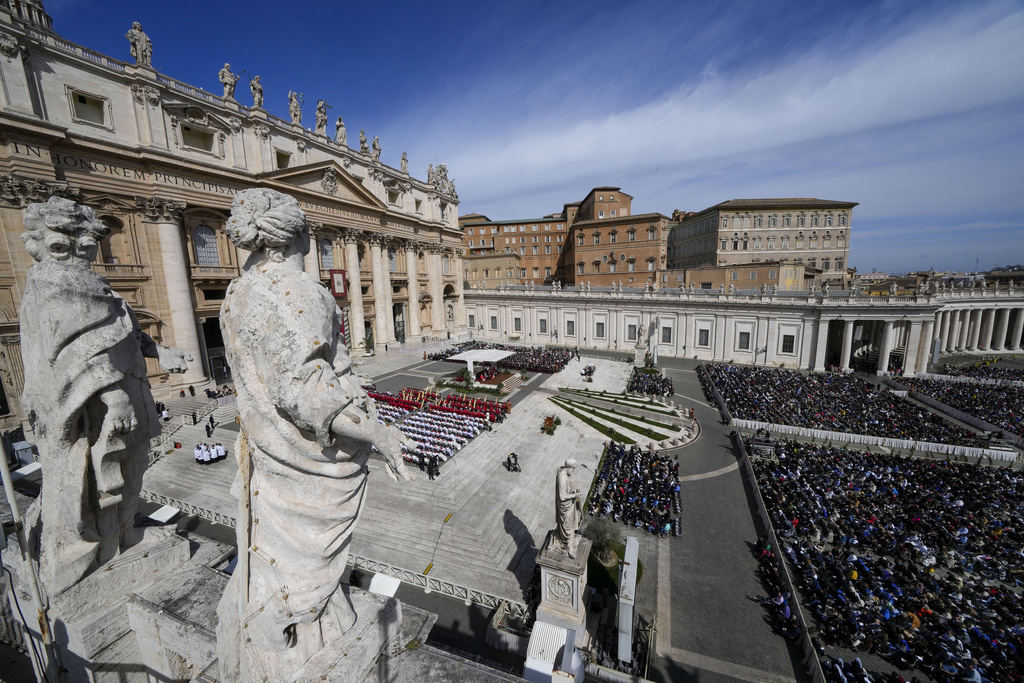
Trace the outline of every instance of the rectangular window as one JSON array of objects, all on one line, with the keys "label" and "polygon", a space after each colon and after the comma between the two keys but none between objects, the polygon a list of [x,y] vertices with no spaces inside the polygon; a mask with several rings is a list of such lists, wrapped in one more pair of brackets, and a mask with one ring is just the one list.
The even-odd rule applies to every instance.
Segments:
[{"label": "rectangular window", "polygon": [[214,136],[212,132],[196,129],[190,126],[181,125],[182,146],[207,152],[212,152],[214,145]]},{"label": "rectangular window", "polygon": [[474,240],[470,240],[469,242],[469,246],[472,248],[474,245]]},{"label": "rectangular window", "polygon": [[806,217],[802,215],[798,217],[797,226],[800,227],[805,227],[806,225]]},{"label": "rectangular window", "polygon": [[533,246],[532,249],[532,255],[538,255],[539,251],[537,246]]},{"label": "rectangular window", "polygon": [[846,215],[842,213],[839,217],[839,225],[841,226],[845,226],[846,224]]},{"label": "rectangular window", "polygon": [[537,232],[539,230],[539,226],[538,224],[534,224],[531,229],[532,229],[533,232]]},{"label": "rectangular window", "polygon": [[636,239],[636,232],[632,230],[628,232],[628,241],[633,243]]},{"label": "rectangular window", "polygon": [[551,275],[551,268],[549,267],[545,267],[545,277],[550,277]]},{"label": "rectangular window", "polygon": [[106,100],[100,99],[72,91],[71,96],[73,104],[73,113],[75,121],[85,122],[102,126],[106,126],[106,114],[107,104]]},{"label": "rectangular window", "polygon": [[563,237],[562,235],[558,235],[557,237],[557,241],[558,243],[562,243],[563,241]]},{"label": "rectangular window", "polygon": [[791,217],[786,215],[783,219],[783,227],[791,227]]},{"label": "rectangular window", "polygon": [[778,226],[777,225],[777,217],[772,215],[769,219],[769,227],[773,228]]},{"label": "rectangular window", "polygon": [[539,236],[532,236],[532,243],[539,243]]},{"label": "rectangular window", "polygon": [[781,352],[787,354],[793,354],[795,347],[795,335],[783,335],[782,342],[782,347]]},{"label": "rectangular window", "polygon": [[516,316],[513,320],[513,327],[515,332],[521,332],[522,328],[522,319]]},{"label": "rectangular window", "polygon": [[636,341],[637,337],[637,325],[633,324],[629,324],[631,325],[627,325],[627,341]]},{"label": "rectangular window", "polygon": [[498,326],[498,317],[496,316],[491,316],[490,319],[490,329],[493,330],[497,330]]},{"label": "rectangular window", "polygon": [[601,339],[605,337],[605,322],[597,322],[595,325],[595,337]]},{"label": "rectangular window", "polygon": [[763,218],[758,216],[755,220],[755,227],[759,228],[763,227]]},{"label": "rectangular window", "polygon": [[635,261],[629,261],[628,264],[628,271],[631,272],[635,271]]},{"label": "rectangular window", "polygon": [[656,234],[656,230],[654,229],[649,229],[648,232],[648,239],[651,240],[655,239]]},{"label": "rectangular window", "polygon": [[558,254],[562,254],[563,252],[563,248],[560,244],[558,247],[557,245],[557,252]]},{"label": "rectangular window", "polygon": [[703,347],[708,347],[709,345],[710,333],[709,329],[699,329],[698,332],[698,340],[697,345]]},{"label": "rectangular window", "polygon": [[551,246],[549,245],[545,245],[544,250],[545,250],[544,253],[549,255],[550,253],[551,255]]},{"label": "rectangular window", "polygon": [[566,336],[575,336],[575,322],[572,320],[566,320]]},{"label": "rectangular window", "polygon": [[757,271],[755,270],[751,270],[750,272],[749,279],[752,280],[756,280],[757,278]]},{"label": "rectangular window", "polygon": [[720,250],[723,251],[727,250],[728,246],[727,241],[726,239],[722,239],[720,242]]},{"label": "rectangular window", "polygon": [[661,342],[667,344],[672,343],[672,327],[663,326],[661,330]]},{"label": "rectangular window", "polygon": [[547,333],[547,319],[538,319],[538,328],[540,333],[545,334]]},{"label": "rectangular window", "polygon": [[738,348],[742,350],[750,350],[750,332],[739,332]]},{"label": "rectangular window", "polygon": [[611,209],[610,212],[610,217],[615,217],[616,215],[616,211],[615,209]]},{"label": "rectangular window", "polygon": [[599,215],[598,217],[602,219],[604,218],[604,211],[602,210],[599,211]]},{"label": "rectangular window", "polygon": [[468,317],[468,327],[471,329],[475,329],[475,315],[473,314],[469,314]]},{"label": "rectangular window", "polygon": [[768,272],[768,276],[769,280],[773,280],[776,278],[777,272],[776,270],[769,270]]},{"label": "rectangular window", "polygon": [[577,263],[577,273],[582,275],[583,273],[584,275],[584,265],[583,263],[579,263],[578,265]]},{"label": "rectangular window", "polygon": [[526,251],[526,247],[525,246],[521,246],[519,249],[520,256],[521,255],[525,255]]},{"label": "rectangular window", "polygon": [[739,279],[739,272],[737,271],[732,271],[731,274],[731,280],[735,281]]},{"label": "rectangular window", "polygon": [[610,243],[616,243],[617,241],[617,234],[615,233],[611,233],[610,236]]},{"label": "rectangular window", "polygon": [[600,244],[600,234],[596,232],[593,236],[593,244]]}]

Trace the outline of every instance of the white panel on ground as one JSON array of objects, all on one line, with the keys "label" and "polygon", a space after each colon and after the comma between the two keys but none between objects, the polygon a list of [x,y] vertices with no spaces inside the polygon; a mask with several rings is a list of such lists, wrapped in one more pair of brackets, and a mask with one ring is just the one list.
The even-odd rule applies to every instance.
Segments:
[{"label": "white panel on ground", "polygon": [[161,524],[166,524],[173,520],[180,512],[179,508],[169,505],[165,505],[160,508],[149,515],[148,518]]},{"label": "white panel on ground", "polygon": [[379,573],[374,575],[368,588],[369,592],[388,597],[394,597],[397,590],[401,583],[399,579]]},{"label": "white panel on ground", "polygon": [[527,649],[527,653],[524,671],[524,678],[532,683],[551,683],[554,669],[560,653],[565,644],[568,631],[563,628],[542,622],[536,621],[534,626]]},{"label": "white panel on ground", "polygon": [[618,660],[625,662],[632,662],[633,620],[638,563],[638,554],[639,542],[637,537],[627,537],[621,572],[618,599]]}]

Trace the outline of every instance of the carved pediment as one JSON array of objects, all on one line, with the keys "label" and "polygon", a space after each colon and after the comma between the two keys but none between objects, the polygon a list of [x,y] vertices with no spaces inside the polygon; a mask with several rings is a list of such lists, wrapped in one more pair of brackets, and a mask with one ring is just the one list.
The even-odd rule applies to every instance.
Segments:
[{"label": "carved pediment", "polygon": [[134,198],[129,198],[106,194],[95,194],[83,192],[83,203],[99,213],[107,213],[120,214],[131,213],[135,211],[137,207]]},{"label": "carved pediment", "polygon": [[[333,161],[324,161],[280,170],[260,175],[261,180],[276,181],[287,186],[296,187],[332,198],[381,208],[385,207],[384,203],[369,191],[341,165]],[[280,190],[287,193],[287,187],[281,187]]]},{"label": "carved pediment", "polygon": [[195,104],[173,103],[165,103],[164,108],[167,114],[181,123],[190,124],[228,133],[237,130],[237,121],[233,127],[232,122],[220,115]]}]

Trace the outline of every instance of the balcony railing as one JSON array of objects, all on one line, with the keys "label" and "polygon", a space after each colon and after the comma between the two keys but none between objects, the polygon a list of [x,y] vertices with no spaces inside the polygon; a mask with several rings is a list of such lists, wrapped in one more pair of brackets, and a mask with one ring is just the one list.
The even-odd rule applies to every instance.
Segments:
[{"label": "balcony railing", "polygon": [[108,278],[143,278],[147,277],[146,266],[141,264],[92,263],[92,267],[96,272]]},{"label": "balcony railing", "polygon": [[194,279],[232,279],[238,276],[238,269],[234,266],[199,266],[193,265],[191,268],[191,277]]}]

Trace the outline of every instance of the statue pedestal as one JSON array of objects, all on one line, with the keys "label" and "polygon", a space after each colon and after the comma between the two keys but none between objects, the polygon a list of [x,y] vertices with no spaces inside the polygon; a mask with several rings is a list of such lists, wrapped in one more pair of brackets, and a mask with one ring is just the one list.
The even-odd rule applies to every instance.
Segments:
[{"label": "statue pedestal", "polygon": [[634,350],[634,367],[641,368],[645,366],[646,346],[641,346],[637,345]]},{"label": "statue pedestal", "polygon": [[[191,553],[189,540],[176,535],[169,529],[153,527],[146,529],[143,540],[59,595],[50,598],[48,614],[54,641],[58,647],[63,665],[67,670],[67,683],[111,683],[127,681],[147,682],[144,659],[129,623],[128,606],[133,594],[157,582],[177,574],[190,562]],[[27,586],[30,578],[15,549],[4,554],[16,575],[15,592],[29,623],[23,625],[41,653],[43,646]],[[43,680],[38,670],[37,679]]]},{"label": "statue pedestal", "polygon": [[587,564],[591,548],[591,541],[585,538],[580,539],[576,558],[570,558],[567,554],[554,550],[552,546],[554,531],[549,531],[545,542],[536,560],[541,569],[541,601],[536,612],[536,620],[575,631],[575,646],[586,649],[589,644],[589,635],[585,629],[587,610],[586,600]]}]

